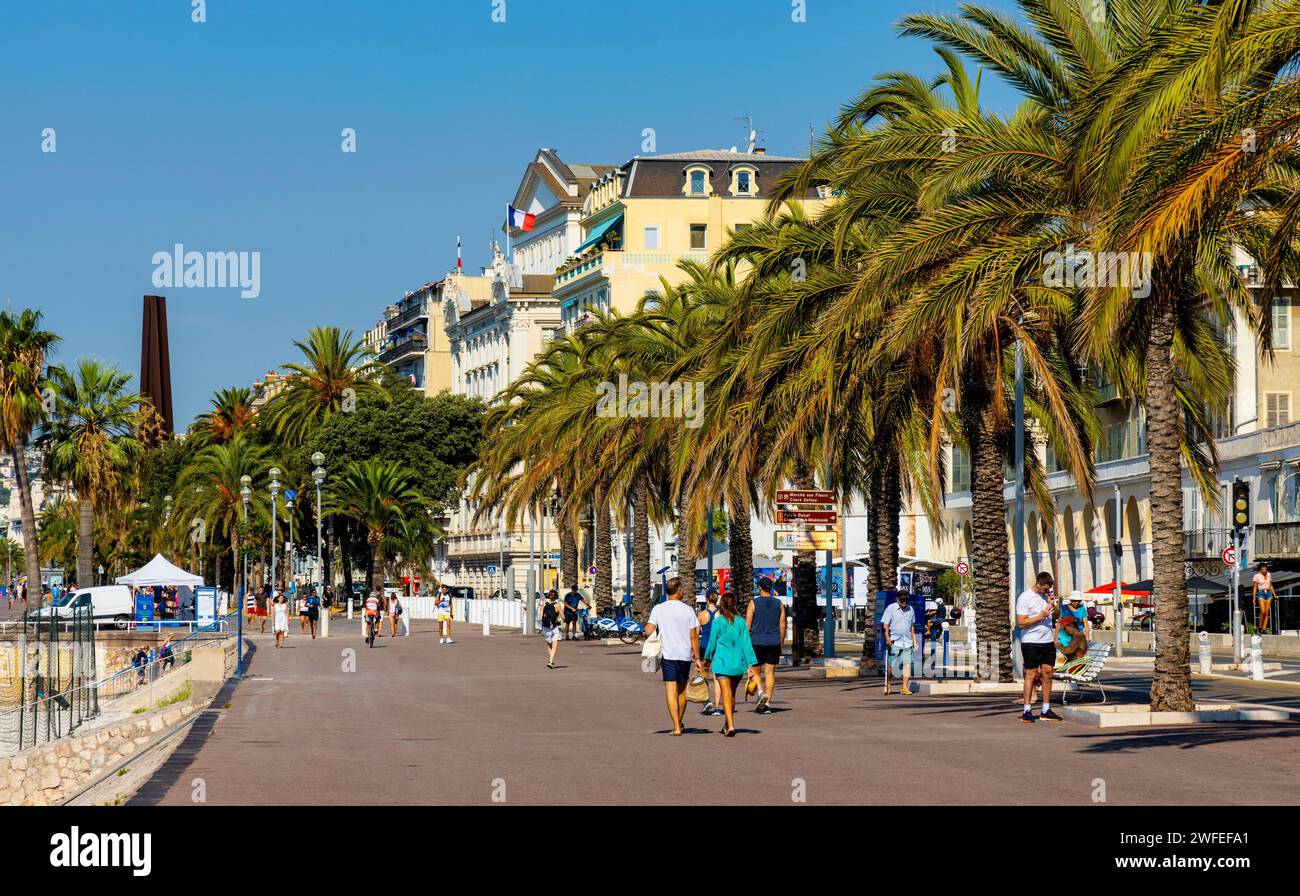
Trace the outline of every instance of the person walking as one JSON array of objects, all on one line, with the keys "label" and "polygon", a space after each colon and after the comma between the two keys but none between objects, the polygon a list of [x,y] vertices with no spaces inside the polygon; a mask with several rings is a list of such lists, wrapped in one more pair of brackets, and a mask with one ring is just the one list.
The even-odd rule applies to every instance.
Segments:
[{"label": "person walking", "polygon": [[[1032,586],[1018,597],[1016,603],[1016,620],[1021,633],[1021,647],[1024,670],[1024,699],[1021,722],[1032,723],[1038,720],[1063,721],[1051,708],[1050,701],[1055,653],[1053,615],[1056,608],[1053,577],[1048,572],[1040,572]],[[1042,706],[1037,720],[1032,713],[1032,701],[1036,684],[1042,687]]]},{"label": "person walking", "polygon": [[273,602],[273,631],[277,648],[282,648],[287,634],[289,623],[289,606],[288,599],[281,593],[277,593]]},{"label": "person walking", "polygon": [[734,589],[723,595],[719,603],[719,617],[712,620],[708,645],[704,658],[718,680],[725,723],[721,733],[729,738],[735,736],[734,713],[736,695],[741,682],[758,662],[747,623],[740,619]]},{"label": "person walking", "polygon": [[404,609],[401,603],[399,595],[394,594],[389,601],[388,608],[388,615],[390,626],[390,630],[393,637],[397,637],[399,623]]},{"label": "person walking", "polygon": [[270,584],[264,584],[262,588],[258,593],[256,597],[256,602],[255,613],[259,626],[259,633],[264,633],[268,614],[268,602],[271,592],[271,588]]},{"label": "person walking", "polygon": [[581,594],[576,583],[573,583],[564,598],[564,640],[577,640],[576,627],[578,623],[580,606],[590,609],[590,605]]},{"label": "person walking", "polygon": [[307,634],[309,627],[309,611],[306,594],[303,591],[297,598],[297,608],[301,633]]},{"label": "person walking", "polygon": [[1259,564],[1257,571],[1253,578],[1253,599],[1256,612],[1256,627],[1262,633],[1267,633],[1268,629],[1271,607],[1275,594],[1270,572],[1266,564]]},{"label": "person walking", "polygon": [[441,585],[435,605],[435,620],[439,623],[440,644],[450,644],[455,642],[451,639],[452,617],[452,606],[451,597],[446,585]]},{"label": "person walking", "polygon": [[305,599],[307,603],[309,625],[311,638],[316,639],[319,619],[322,608],[322,601],[318,593],[314,590]]},{"label": "person walking", "polygon": [[756,668],[761,686],[755,712],[762,714],[771,713],[770,702],[774,693],[776,667],[779,662],[786,633],[786,617],[784,604],[773,594],[774,582],[769,576],[763,576],[758,583],[759,595],[751,601],[746,610],[746,619],[754,652],[757,658]]},{"label": "person walking", "polygon": [[700,633],[699,637],[702,656],[706,656],[705,667],[705,674],[711,688],[712,699],[707,702],[701,711],[701,715],[710,716],[722,713],[721,685],[707,660],[707,653],[711,635],[713,621],[719,611],[717,590],[711,587],[706,594],[706,606],[697,612],[697,618],[700,624]]},{"label": "person walking", "polygon": [[674,577],[667,582],[666,599],[652,609],[646,628],[647,639],[659,633],[661,645],[660,657],[662,677],[665,687],[665,696],[672,727],[670,734],[677,737],[683,734],[682,724],[686,703],[686,689],[692,668],[702,668],[699,637],[700,626],[694,609],[683,601],[683,587],[680,577]]},{"label": "person walking", "polygon": [[910,695],[910,679],[914,658],[916,617],[914,608],[910,606],[909,594],[904,591],[897,593],[895,602],[886,607],[881,619],[884,639],[888,649],[884,695],[891,695],[891,673],[901,676],[901,695]]},{"label": "person walking", "polygon": [[553,589],[547,592],[541,610],[541,625],[543,637],[548,649],[547,669],[555,669],[555,660],[558,648],[558,644],[562,637],[561,620],[561,607],[558,592]]}]

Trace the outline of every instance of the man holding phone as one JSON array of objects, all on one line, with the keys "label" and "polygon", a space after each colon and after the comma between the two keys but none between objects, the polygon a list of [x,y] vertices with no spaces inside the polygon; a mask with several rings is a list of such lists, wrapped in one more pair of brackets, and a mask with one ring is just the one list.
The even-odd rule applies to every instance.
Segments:
[{"label": "man holding phone", "polygon": [[[1021,647],[1024,669],[1024,698],[1022,722],[1032,723],[1038,720],[1063,721],[1051,708],[1050,699],[1055,653],[1053,616],[1056,606],[1053,577],[1048,572],[1039,572],[1033,586],[1019,596],[1016,602],[1016,619],[1021,632]],[[1043,697],[1042,710],[1036,720],[1032,712],[1032,700],[1036,684],[1041,684]]]}]

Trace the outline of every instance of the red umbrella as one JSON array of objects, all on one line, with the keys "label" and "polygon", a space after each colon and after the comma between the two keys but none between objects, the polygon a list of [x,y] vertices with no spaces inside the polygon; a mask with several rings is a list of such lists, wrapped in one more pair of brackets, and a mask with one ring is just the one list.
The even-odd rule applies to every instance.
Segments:
[{"label": "red umbrella", "polygon": [[[1120,592],[1122,596],[1133,597],[1150,597],[1151,592],[1147,590],[1139,590],[1125,583],[1120,583]],[[1085,593],[1092,595],[1108,595],[1113,596],[1115,591],[1115,582],[1097,586]]]}]

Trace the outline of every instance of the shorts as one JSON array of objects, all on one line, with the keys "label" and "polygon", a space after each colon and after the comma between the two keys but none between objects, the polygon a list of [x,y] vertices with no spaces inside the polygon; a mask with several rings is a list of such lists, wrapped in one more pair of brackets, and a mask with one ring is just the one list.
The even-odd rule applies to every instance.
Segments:
[{"label": "shorts", "polygon": [[692,660],[676,660],[662,659],[661,664],[662,679],[665,683],[676,682],[679,687],[685,687],[689,680],[693,664]]},{"label": "shorts", "polygon": [[1030,643],[1021,641],[1021,649],[1024,666],[1027,669],[1045,666],[1051,667],[1055,665],[1056,655],[1056,646],[1053,642],[1043,643]]},{"label": "shorts", "polygon": [[781,645],[753,645],[757,665],[769,665],[774,666],[779,665],[781,656]]},{"label": "shorts", "polygon": [[308,610],[307,615],[310,621],[316,621],[319,616],[319,609],[313,608]]},{"label": "shorts", "polygon": [[578,615],[576,611],[571,609],[565,609],[564,614],[564,623],[574,623],[578,619]]},{"label": "shorts", "polygon": [[266,607],[257,607],[255,610],[255,615],[260,618],[264,618],[268,615]]},{"label": "shorts", "polygon": [[901,647],[889,646],[888,659],[890,671],[895,675],[902,676],[905,666],[910,677],[914,662],[912,647]]},{"label": "shorts", "polygon": [[553,643],[561,639],[562,633],[560,626],[542,627],[542,634],[547,644]]},{"label": "shorts", "polygon": [[451,620],[451,614],[447,611],[441,610],[436,612],[435,617],[435,621],[442,622]]}]

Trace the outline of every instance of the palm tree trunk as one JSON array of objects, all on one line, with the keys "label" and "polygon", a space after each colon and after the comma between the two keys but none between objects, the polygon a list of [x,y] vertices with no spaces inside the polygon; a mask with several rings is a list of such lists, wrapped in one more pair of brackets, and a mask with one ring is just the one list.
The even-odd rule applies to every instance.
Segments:
[{"label": "palm tree trunk", "polygon": [[887,452],[880,469],[873,473],[871,498],[874,510],[871,521],[874,556],[871,571],[871,585],[867,599],[863,649],[860,668],[873,670],[876,666],[875,647],[875,630],[876,594],[896,588],[899,557],[899,526],[902,501],[900,468],[896,455]]},{"label": "palm tree trunk", "polygon": [[594,598],[597,611],[603,613],[612,609],[612,563],[611,514],[605,491],[602,489],[597,492],[593,516],[595,532],[594,564],[596,571],[594,586]]},{"label": "palm tree trunk", "polygon": [[93,537],[94,505],[88,494],[80,498],[79,503],[77,566],[77,583],[79,587],[87,587],[88,583],[93,584],[93,554],[94,550]]},{"label": "palm tree trunk", "polygon": [[380,539],[369,538],[370,555],[368,559],[367,578],[367,594],[375,590],[375,574],[380,571],[382,560],[380,553]]},{"label": "palm tree trunk", "polygon": [[749,507],[738,501],[728,502],[728,545],[730,557],[730,588],[736,596],[738,610],[743,615],[754,594],[753,581],[753,548]]},{"label": "palm tree trunk", "polygon": [[[820,634],[817,622],[817,609],[816,556],[814,551],[795,552],[793,560],[794,596],[793,606],[794,626],[793,651],[796,665],[808,662],[820,653]],[[804,460],[800,458],[796,462],[792,478],[795,488],[803,490],[815,489],[815,482]]]},{"label": "palm tree trunk", "polygon": [[31,487],[26,467],[25,448],[21,443],[15,443],[12,452],[16,477],[20,494],[20,512],[28,583],[25,593],[28,598],[28,606],[34,608],[38,605],[32,601],[32,595],[40,595],[40,566],[38,536]]},{"label": "palm tree trunk", "polygon": [[559,537],[561,549],[561,573],[562,579],[559,590],[563,593],[567,591],[570,585],[578,585],[578,546],[573,521],[568,519],[562,511],[556,519],[556,523],[559,529]]},{"label": "palm tree trunk", "polygon": [[639,477],[633,489],[633,542],[632,546],[633,558],[633,576],[632,589],[634,614],[640,619],[646,619],[650,609],[651,592],[650,573],[650,548],[649,541],[648,486],[644,477]]},{"label": "palm tree trunk", "polygon": [[353,572],[350,552],[352,547],[352,523],[344,518],[339,537],[340,561],[342,569],[344,593],[338,596],[342,602],[353,598]]},{"label": "palm tree trunk", "polygon": [[1012,681],[1009,565],[1003,464],[997,441],[997,416],[991,399],[985,401],[982,408],[971,407],[971,412],[977,415],[974,431],[970,433],[972,522],[976,608],[976,631],[977,645],[976,678],[1006,682]]},{"label": "palm tree trunk", "polygon": [[1190,690],[1188,607],[1184,565],[1184,546],[1178,521],[1183,519],[1180,432],[1180,410],[1171,355],[1175,329],[1172,302],[1165,302],[1148,338],[1147,353],[1148,374],[1146,400],[1152,519],[1162,522],[1152,527],[1152,551],[1155,580],[1159,585],[1156,595],[1156,652],[1150,698],[1152,711],[1188,711],[1195,709]]}]

